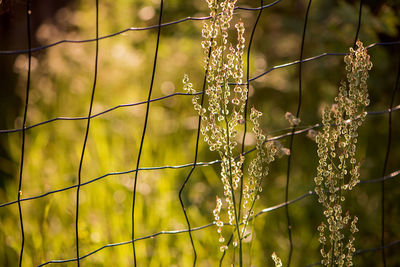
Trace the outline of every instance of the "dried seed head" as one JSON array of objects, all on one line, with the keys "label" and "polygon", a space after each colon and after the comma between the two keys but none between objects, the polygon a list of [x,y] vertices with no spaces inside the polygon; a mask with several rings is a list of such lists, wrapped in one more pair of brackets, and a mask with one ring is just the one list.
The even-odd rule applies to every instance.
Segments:
[{"label": "dried seed head", "polygon": [[274,251],[271,256],[275,264],[275,267],[282,267],[283,265],[281,260]]},{"label": "dried seed head", "polygon": [[[359,182],[360,166],[356,159],[357,130],[364,120],[366,115],[365,108],[369,103],[367,84],[368,72],[372,66],[367,53],[361,42],[357,41],[357,50],[350,49],[350,54],[345,57],[347,76],[347,82],[342,82],[334,104],[330,107],[325,109],[323,115],[323,129],[315,138],[318,148],[319,165],[317,169],[317,175],[314,179],[316,185],[315,190],[318,196],[318,200],[325,208],[324,213],[327,225],[322,224],[318,228],[320,235],[319,240],[322,246],[321,253],[323,258],[322,263],[327,266],[333,263],[340,266],[352,266],[352,254],[355,250],[353,245],[354,235],[358,230],[356,226],[357,216],[351,221],[350,231],[346,247],[344,245],[345,238],[344,227],[350,222],[350,216],[348,212],[344,217],[341,204],[344,200],[343,191],[350,191]],[[343,252],[347,247],[348,253]],[[292,119],[291,114],[287,118]]]}]

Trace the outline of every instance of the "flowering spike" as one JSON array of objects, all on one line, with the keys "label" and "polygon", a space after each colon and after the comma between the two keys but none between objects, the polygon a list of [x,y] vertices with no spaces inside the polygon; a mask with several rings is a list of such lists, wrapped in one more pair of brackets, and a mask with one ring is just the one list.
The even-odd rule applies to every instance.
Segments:
[{"label": "flowering spike", "polygon": [[357,50],[350,49],[350,53],[344,57],[347,73],[347,81],[341,83],[338,96],[335,98],[335,102],[331,107],[324,110],[323,119],[323,130],[315,138],[318,148],[319,165],[317,169],[317,175],[314,180],[316,185],[315,190],[318,196],[318,201],[323,205],[325,218],[327,225],[323,223],[317,228],[320,234],[319,240],[321,245],[322,264],[326,266],[334,264],[341,266],[352,266],[352,256],[354,252],[354,235],[358,230],[356,226],[357,216],[352,220],[346,246],[344,246],[345,237],[344,230],[348,225],[350,220],[350,214],[343,215],[342,204],[345,200],[344,193],[350,190],[359,183],[360,165],[356,158],[357,130],[364,120],[366,115],[365,109],[369,104],[367,85],[368,72],[372,66],[369,55],[361,42],[357,41]]},{"label": "flowering spike", "polygon": [[[205,109],[200,105],[198,96],[193,96],[192,101],[194,108],[201,117],[201,126],[200,130],[211,151],[217,151],[221,158],[221,168],[220,177],[224,191],[224,202],[226,203],[228,223],[235,227],[233,245],[241,246],[241,242],[246,232],[247,223],[253,214],[254,203],[262,189],[261,180],[268,172],[268,164],[273,161],[277,152],[273,143],[270,142],[264,145],[266,138],[261,129],[259,122],[262,113],[255,109],[251,111],[250,120],[253,125],[252,129],[257,139],[257,154],[250,164],[248,178],[245,183],[243,171],[244,156],[238,157],[233,156],[238,144],[238,128],[247,120],[244,116],[248,89],[243,83],[243,57],[245,46],[245,40],[244,36],[245,28],[244,24],[241,20],[235,25],[237,37],[236,44],[232,43],[228,35],[231,26],[236,0],[206,0],[210,11],[211,20],[204,22],[202,33],[203,39],[202,44],[205,67],[207,71],[207,85],[205,89]],[[213,212],[220,243],[225,241],[222,232],[223,223],[221,217],[222,199],[217,197],[217,205]],[[192,94],[196,93],[186,74],[183,80],[184,90]],[[243,193],[243,202],[238,201],[238,196]],[[228,246],[222,245],[219,250],[225,251]],[[239,214],[244,217],[241,225]]]}]

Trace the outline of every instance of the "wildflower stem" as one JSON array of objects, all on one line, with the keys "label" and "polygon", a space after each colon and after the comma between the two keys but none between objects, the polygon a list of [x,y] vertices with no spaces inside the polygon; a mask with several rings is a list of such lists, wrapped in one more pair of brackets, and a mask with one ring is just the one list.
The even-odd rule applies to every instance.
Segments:
[{"label": "wildflower stem", "polygon": [[[323,116],[323,131],[317,137],[319,163],[317,176],[314,180],[316,184],[315,191],[319,197],[318,201],[323,205],[325,218],[328,226],[323,223],[318,228],[320,233],[321,253],[323,258],[322,264],[326,266],[353,266],[352,258],[354,251],[354,235],[358,230],[356,226],[358,218],[354,216],[352,221],[348,211],[343,215],[344,192],[350,190],[359,183],[360,165],[356,159],[357,130],[364,120],[366,115],[365,108],[369,103],[367,85],[368,71],[372,66],[367,53],[361,42],[357,41],[357,51],[350,47],[350,54],[345,57],[347,76],[347,81],[341,83],[338,94],[332,107],[325,109]],[[345,236],[344,229],[346,225],[350,226],[348,238],[344,244]],[[325,244],[328,236],[330,243]],[[329,236],[324,235],[327,230]]]},{"label": "wildflower stem", "polygon": [[[228,156],[229,160],[229,180],[232,197],[233,206],[235,217],[237,236],[238,234],[239,250],[239,261],[240,267],[242,267],[242,242],[240,234],[239,223],[238,213],[237,210],[235,194],[233,185],[232,166],[232,155],[230,145],[230,135],[229,122],[228,122],[226,106],[227,105],[223,104],[224,114],[224,118],[226,129],[227,148],[228,150],[225,156]],[[223,95],[225,95],[225,86],[221,86],[224,88],[223,91]],[[227,82],[226,79],[225,82]],[[222,100],[225,101],[225,99]]]}]

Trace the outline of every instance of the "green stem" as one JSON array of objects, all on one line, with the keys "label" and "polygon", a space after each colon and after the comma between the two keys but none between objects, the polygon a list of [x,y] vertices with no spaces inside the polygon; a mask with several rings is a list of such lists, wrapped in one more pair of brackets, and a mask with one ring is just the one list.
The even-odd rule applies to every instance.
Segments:
[{"label": "green stem", "polygon": [[[233,205],[235,218],[236,230],[238,236],[239,248],[239,259],[240,267],[242,267],[242,242],[240,234],[239,223],[238,213],[236,207],[236,201],[234,189],[233,185],[232,166],[232,155],[230,145],[230,133],[229,124],[227,116],[227,112],[225,102],[225,85],[227,82],[226,77],[224,77],[224,82],[222,88],[222,92],[223,96],[221,106],[222,104],[223,109],[225,125],[226,129],[227,153],[226,153],[228,157],[229,163],[229,179],[228,179],[231,190],[232,198]],[[224,55],[222,55],[222,60],[221,64],[225,63],[224,62]]]},{"label": "green stem", "polygon": [[[226,140],[227,144],[226,155],[223,156],[228,156],[229,164],[229,178],[228,180],[231,192],[234,211],[235,221],[236,226],[235,231],[237,232],[239,245],[239,259],[240,267],[244,266],[243,265],[242,252],[242,242],[240,234],[239,222],[238,213],[236,206],[236,201],[234,189],[233,185],[232,166],[232,155],[230,145],[230,132],[225,101],[225,86],[228,82],[226,77],[224,72],[224,81],[221,87],[222,91],[222,98],[220,102],[221,107],[223,108],[223,112],[225,124],[226,132]],[[224,51],[223,51],[219,61],[219,65],[220,69],[223,69],[224,61]],[[223,36],[221,27],[219,28],[221,35],[221,42],[223,46]]]},{"label": "green stem", "polygon": [[[230,150],[229,125],[228,120],[226,112],[225,103],[223,103],[224,113],[224,118],[226,126],[227,134],[226,133],[227,142],[228,154],[227,152],[229,159],[229,182],[231,189],[232,199],[234,210],[236,226],[237,236],[238,234],[239,250],[239,259],[240,267],[242,267],[242,242],[240,234],[238,214],[236,208],[236,203],[235,194],[233,186],[232,165],[231,148]],[[225,97],[225,95],[224,90],[223,88],[223,93]],[[224,98],[223,101],[225,100]]]}]

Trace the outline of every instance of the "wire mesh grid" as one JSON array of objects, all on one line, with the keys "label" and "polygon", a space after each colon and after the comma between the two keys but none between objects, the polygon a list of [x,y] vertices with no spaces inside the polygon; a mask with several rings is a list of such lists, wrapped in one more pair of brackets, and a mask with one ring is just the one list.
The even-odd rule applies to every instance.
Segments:
[{"label": "wire mesh grid", "polygon": [[[11,201],[0,204],[0,208],[14,205],[18,205],[19,222],[21,237],[19,260],[19,267],[23,263],[26,228],[30,221],[24,221],[23,216],[22,203],[42,198],[61,192],[76,189],[75,218],[75,245],[76,257],[68,259],[51,259],[37,266],[74,262],[79,266],[82,260],[107,248],[128,245],[132,245],[132,253],[136,267],[136,253],[135,244],[140,241],[154,238],[161,235],[174,235],[186,233],[189,237],[188,242],[192,247],[193,265],[196,265],[197,257],[195,239],[192,233],[215,226],[215,222],[195,227],[188,215],[185,204],[185,189],[197,167],[211,166],[222,162],[217,160],[203,162],[198,160],[200,141],[200,129],[201,117],[197,118],[196,135],[194,146],[194,157],[191,163],[179,165],[170,165],[146,167],[141,167],[141,157],[143,153],[143,147],[152,103],[182,96],[200,95],[204,99],[207,72],[204,74],[203,90],[195,94],[179,92],[171,93],[161,97],[152,98],[152,94],[162,38],[162,30],[167,27],[171,27],[177,24],[209,20],[212,16],[198,17],[189,17],[169,22],[163,22],[164,1],[160,0],[159,7],[158,24],[146,27],[132,27],[104,36],[99,36],[99,1],[95,0],[95,38],[80,40],[63,40],[37,47],[32,47],[31,34],[31,0],[26,0],[26,16],[27,50],[0,51],[1,56],[27,54],[28,65],[26,82],[25,101],[22,124],[20,128],[0,130],[0,134],[5,134],[21,133],[19,179],[16,200]],[[92,87],[87,116],[79,117],[57,117],[27,126],[27,119],[29,115],[29,100],[31,85],[32,54],[41,51],[45,51],[59,45],[67,45],[72,44],[95,43],[95,55]],[[147,31],[156,29],[157,35],[147,100],[138,102],[117,105],[96,113],[92,112],[95,101],[95,94],[98,77],[99,48],[99,44],[104,40],[131,32]],[[86,123],[84,134],[84,140],[81,148],[78,172],[75,184],[70,186],[27,197],[23,197],[22,191],[23,185],[27,186],[23,178],[25,173],[24,162],[30,160],[25,158],[27,132],[35,129],[39,131],[41,126],[59,121],[82,121]],[[81,188],[109,177],[125,174],[133,174],[133,188],[131,240],[115,243],[109,243],[87,253],[83,254],[80,245],[79,215],[81,203]],[[136,106],[145,106],[143,127],[141,132],[140,145],[137,154],[136,167],[130,170],[117,172],[110,172],[83,182],[82,177],[82,170],[89,136],[91,121],[116,110]],[[179,230],[164,230],[140,237],[135,226],[137,183],[142,172],[170,169],[186,169],[190,169],[179,188],[179,199],[182,211],[184,215],[187,228]],[[250,77],[250,55],[253,38],[256,33],[257,25],[263,18],[263,10],[272,9],[283,1],[279,0],[266,4],[261,0],[259,6],[254,8],[237,6],[235,11],[251,12],[256,13],[257,17],[251,31],[247,54],[247,85],[264,77],[275,70],[298,65],[298,84],[296,117],[301,117],[301,113],[303,93],[303,64],[307,62],[316,61],[326,57],[344,56],[348,53],[324,53],[306,58],[304,56],[305,41],[307,37],[308,22],[312,1],[308,1],[304,18],[303,31],[301,37],[300,54],[298,60],[274,66],[254,77]],[[400,66],[397,72],[389,106],[383,110],[367,112],[368,118],[378,115],[388,115],[387,138],[387,146],[381,178],[362,180],[360,184],[376,183],[381,185],[381,214],[376,216],[381,216],[381,242],[379,246],[357,250],[353,255],[358,255],[373,251],[380,251],[383,263],[386,267],[386,258],[385,249],[400,244],[400,238],[389,243],[385,243],[385,192],[384,181],[397,178],[400,174],[400,170],[387,174],[387,168],[390,152],[393,145],[392,129],[393,125],[392,114],[400,109],[400,105],[395,105],[396,92],[399,86]],[[289,248],[289,254],[287,258],[287,265],[298,265],[291,261],[294,246],[292,236],[292,227],[290,205],[297,202],[315,195],[314,191],[306,192],[296,198],[289,196],[290,182],[293,176],[291,172],[293,163],[292,152],[287,159],[284,203],[262,209],[252,217],[252,219],[279,209],[285,209],[286,225]],[[321,128],[323,124],[316,124],[311,126],[299,127],[293,126],[282,134],[268,138],[265,142],[288,138],[290,151],[294,151],[296,147],[294,140],[295,136],[307,133],[311,130]],[[394,47],[400,46],[400,41],[369,43],[367,50],[380,49],[385,46]],[[358,22],[355,33],[354,43],[358,39],[362,20],[363,1],[361,0],[357,16]],[[245,142],[242,142],[241,156],[254,152],[255,148],[245,150]],[[307,266],[321,265],[320,261]],[[246,134],[246,121],[243,127]]]}]

